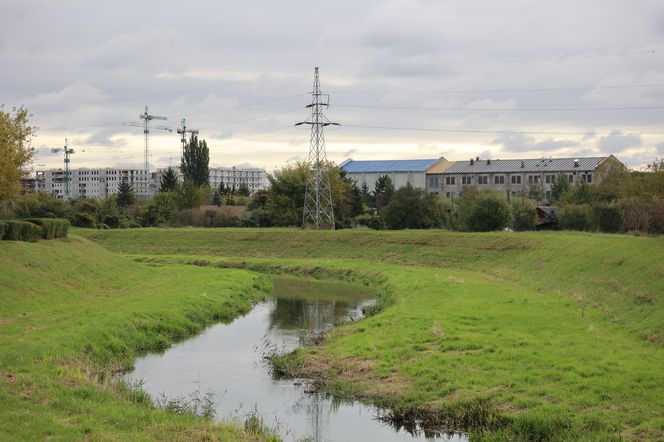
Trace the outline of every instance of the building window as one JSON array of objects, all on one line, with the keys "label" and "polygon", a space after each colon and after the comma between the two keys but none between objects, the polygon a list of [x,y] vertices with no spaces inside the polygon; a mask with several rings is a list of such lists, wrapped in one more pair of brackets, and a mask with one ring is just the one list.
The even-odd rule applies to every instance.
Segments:
[{"label": "building window", "polygon": [[540,183],[540,177],[539,175],[535,175],[533,178],[534,183]]},{"label": "building window", "polygon": [[592,183],[592,174],[586,174],[585,177],[587,183]]},{"label": "building window", "polygon": [[[437,176],[430,176],[429,179],[429,187],[439,187],[439,177]],[[254,182],[254,179],[251,179],[252,182]]]},{"label": "building window", "polygon": [[462,176],[462,185],[468,185],[472,184],[472,177],[470,176]]},{"label": "building window", "polygon": [[455,177],[451,176],[452,177],[448,176],[445,181],[446,183],[446,185],[455,185]]},{"label": "building window", "polygon": [[569,176],[568,174],[569,183],[573,183],[574,181],[574,175],[570,174]]},{"label": "building window", "polygon": [[511,183],[514,184],[521,184],[521,176],[519,175],[514,175],[512,176],[511,177]]},{"label": "building window", "polygon": [[494,177],[494,184],[504,184],[505,182],[505,176],[501,175],[498,175]]},{"label": "building window", "polygon": [[545,177],[545,181],[547,184],[551,184],[555,182],[555,176],[553,175],[546,175]]},{"label": "building window", "polygon": [[488,176],[479,176],[478,179],[478,184],[483,185],[489,184],[488,183]]}]

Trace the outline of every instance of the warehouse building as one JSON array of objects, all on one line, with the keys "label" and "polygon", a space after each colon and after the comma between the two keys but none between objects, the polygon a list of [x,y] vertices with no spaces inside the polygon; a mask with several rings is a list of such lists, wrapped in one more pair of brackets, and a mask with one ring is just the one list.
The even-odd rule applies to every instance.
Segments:
[{"label": "warehouse building", "polygon": [[439,172],[447,166],[449,161],[442,157],[435,159],[393,160],[378,160],[358,161],[349,159],[340,164],[340,168],[346,172],[347,176],[353,179],[358,186],[367,185],[370,190],[374,189],[375,184],[379,177],[386,175],[391,179],[395,188],[403,187],[410,183],[415,188],[427,189],[427,172],[432,171]]}]

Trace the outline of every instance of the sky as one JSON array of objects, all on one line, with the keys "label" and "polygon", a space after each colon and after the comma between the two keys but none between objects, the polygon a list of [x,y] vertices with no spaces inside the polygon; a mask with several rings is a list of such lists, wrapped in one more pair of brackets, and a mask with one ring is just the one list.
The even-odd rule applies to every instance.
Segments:
[{"label": "sky", "polygon": [[[450,160],[596,156],[612,154],[635,170],[664,155],[664,1],[645,0],[467,1],[423,0],[248,1],[158,1],[0,0],[0,67],[0,102],[6,110],[23,105],[32,113],[31,123],[39,129],[32,145],[39,150],[31,166],[35,170],[62,166],[62,154],[50,151],[67,140],[74,151],[72,167],[142,167],[144,142],[139,116],[148,105],[150,114],[168,117],[151,124],[176,129],[184,118],[189,129],[198,129],[210,148],[210,166],[251,165],[273,170],[308,158],[309,127],[294,125],[309,116],[314,67],[319,66],[322,90],[330,95],[326,117],[340,125],[325,128],[326,153],[331,161],[444,157]],[[178,165],[182,145],[178,133],[153,127],[150,138],[151,166]]]}]

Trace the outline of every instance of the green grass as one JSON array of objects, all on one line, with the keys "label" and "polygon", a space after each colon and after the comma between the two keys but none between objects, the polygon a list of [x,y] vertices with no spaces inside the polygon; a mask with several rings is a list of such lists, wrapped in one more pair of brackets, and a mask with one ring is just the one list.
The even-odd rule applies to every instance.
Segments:
[{"label": "green grass", "polygon": [[479,440],[603,440],[618,436],[631,440],[662,440],[664,434],[664,238],[558,232],[528,233],[371,232],[367,231],[316,232],[285,229],[255,230],[231,229],[141,229],[120,231],[76,231],[110,249],[144,261],[180,263],[339,277],[377,284],[384,295],[393,299],[379,315],[337,329],[325,345],[298,352],[294,358],[301,373],[318,375],[328,390],[344,396],[392,406],[399,414],[421,413],[448,425],[464,427],[477,422],[492,430],[472,437]]},{"label": "green grass", "polygon": [[232,269],[222,270],[178,265],[158,266],[135,263],[79,237],[30,243],[4,241],[0,243],[0,414],[0,440],[225,440],[258,440],[260,436],[248,435],[236,424],[215,425],[204,419],[189,415],[177,415],[153,408],[147,396],[113,380],[113,375],[131,366],[135,357],[146,352],[163,350],[175,342],[200,331],[209,323],[229,320],[249,310],[252,302],[262,298],[270,289],[269,280],[253,272]]}]

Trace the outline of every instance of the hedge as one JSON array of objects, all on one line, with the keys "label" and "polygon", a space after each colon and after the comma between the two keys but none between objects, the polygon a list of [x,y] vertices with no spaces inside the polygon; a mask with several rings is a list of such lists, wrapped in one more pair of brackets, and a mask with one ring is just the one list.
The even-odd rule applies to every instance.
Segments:
[{"label": "hedge", "polygon": [[595,221],[590,206],[584,205],[568,205],[561,208],[560,221],[560,227],[565,230],[593,231],[596,230]]},{"label": "hedge", "polygon": [[2,239],[7,240],[22,241],[37,242],[42,236],[42,228],[39,226],[30,222],[15,220],[9,220],[5,222],[5,231]]},{"label": "hedge", "polygon": [[0,220],[0,240],[3,239],[6,228],[6,221],[2,220]]},{"label": "hedge", "polygon": [[49,239],[67,237],[70,224],[68,220],[55,218],[29,218],[24,220],[40,226],[42,229],[42,239]]}]

